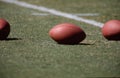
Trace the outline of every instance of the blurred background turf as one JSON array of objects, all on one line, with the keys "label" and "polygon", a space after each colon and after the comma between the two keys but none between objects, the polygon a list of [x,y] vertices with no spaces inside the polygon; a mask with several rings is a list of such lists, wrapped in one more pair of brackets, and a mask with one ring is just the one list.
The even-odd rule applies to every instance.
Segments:
[{"label": "blurred background turf", "polygon": [[[44,16],[35,16],[31,14],[35,12],[40,13],[45,13],[36,10],[24,8],[13,4],[4,3],[0,1],[0,18],[4,18],[9,21],[9,22],[11,26],[11,32],[7,41],[0,41],[0,78],[54,78],[70,78],[91,77],[119,77],[120,75],[120,42],[118,41],[108,41],[102,36],[100,28],[87,24],[62,17],[52,15]],[[47,0],[22,0],[29,3],[38,5],[42,5],[50,8],[54,8],[61,11],[71,13],[99,13],[100,15],[101,16],[89,17],[85,17],[83,18],[93,19],[100,22],[104,22],[111,19],[119,19],[120,10],[119,9],[120,5],[119,4],[119,0],[65,0],[51,0],[53,1]],[[85,40],[80,44],[76,45],[60,45],[55,42],[49,37],[48,33],[49,29],[55,25],[64,22],[68,22],[73,23],[79,26],[86,32],[87,36]]]}]

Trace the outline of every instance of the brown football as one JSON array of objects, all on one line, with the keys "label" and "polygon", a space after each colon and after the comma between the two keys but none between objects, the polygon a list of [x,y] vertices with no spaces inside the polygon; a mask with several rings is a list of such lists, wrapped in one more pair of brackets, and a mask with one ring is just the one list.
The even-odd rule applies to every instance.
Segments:
[{"label": "brown football", "polygon": [[102,33],[105,38],[109,40],[120,40],[120,20],[111,20],[107,22],[106,22],[103,27],[102,29]]},{"label": "brown football", "polygon": [[50,29],[49,33],[50,37],[58,43],[61,44],[77,44],[84,40],[86,38],[86,34],[85,33],[80,27],[70,23],[61,23],[63,24],[59,24],[55,26],[51,29]]},{"label": "brown football", "polygon": [[8,36],[10,32],[10,25],[6,20],[1,18],[0,21],[0,40],[4,40],[7,39]]}]

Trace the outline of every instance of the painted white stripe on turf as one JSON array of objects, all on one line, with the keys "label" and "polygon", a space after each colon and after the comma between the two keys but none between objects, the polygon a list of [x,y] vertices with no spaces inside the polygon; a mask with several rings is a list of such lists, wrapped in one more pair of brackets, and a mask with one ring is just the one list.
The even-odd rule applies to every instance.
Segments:
[{"label": "painted white stripe on turf", "polygon": [[34,4],[29,4],[25,2],[21,1],[9,0],[1,0],[1,1],[9,3],[14,3],[15,4],[23,7],[35,9],[41,11],[50,13],[55,15],[64,17],[72,19],[83,22],[96,26],[101,27],[103,26],[103,23],[102,23],[92,20],[85,19],[81,17],[79,17],[75,15],[63,12],[52,9],[47,8],[42,6],[32,5]]},{"label": "painted white stripe on turf", "polygon": [[[71,15],[82,16],[98,16],[100,14],[96,13],[79,13],[77,14],[73,14]],[[45,16],[50,15],[52,14],[44,13],[38,13],[34,12],[33,14],[32,12],[32,15],[41,16]]]}]

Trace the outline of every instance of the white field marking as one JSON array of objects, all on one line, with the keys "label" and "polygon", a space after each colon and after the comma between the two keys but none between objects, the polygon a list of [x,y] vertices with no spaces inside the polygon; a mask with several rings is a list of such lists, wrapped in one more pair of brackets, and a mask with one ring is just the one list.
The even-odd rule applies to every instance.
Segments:
[{"label": "white field marking", "polygon": [[[100,14],[96,13],[77,13],[79,14],[74,14],[72,15],[81,16],[98,16]],[[39,13],[35,12],[33,13],[32,14],[32,15],[41,16],[46,16],[51,14],[45,13]]]},{"label": "white field marking", "polygon": [[46,16],[51,14],[45,13],[32,13],[32,15],[41,16]]},{"label": "white field marking", "polygon": [[4,2],[11,3],[24,7],[34,9],[41,11],[50,13],[54,15],[65,17],[71,19],[72,19],[83,22],[89,24],[100,27],[102,27],[104,24],[100,22],[94,21],[96,20],[91,20],[80,17],[77,16],[72,14],[59,11],[58,11],[54,9],[47,8],[42,6],[32,5],[34,4],[29,4],[25,2],[21,1],[9,0],[0,0]]}]

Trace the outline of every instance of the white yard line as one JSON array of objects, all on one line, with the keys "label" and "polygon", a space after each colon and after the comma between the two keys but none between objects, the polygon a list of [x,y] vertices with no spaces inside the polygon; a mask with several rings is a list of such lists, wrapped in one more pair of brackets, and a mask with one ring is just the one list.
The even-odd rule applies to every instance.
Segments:
[{"label": "white yard line", "polygon": [[71,19],[72,19],[83,22],[89,24],[100,27],[104,26],[103,25],[103,23],[95,21],[96,20],[91,20],[80,17],[77,16],[72,14],[63,12],[53,9],[48,8],[41,6],[39,6],[27,3],[22,1],[12,0],[1,0],[1,1],[14,4],[24,7],[34,9],[41,11],[50,13],[54,15],[65,17]]},{"label": "white yard line", "polygon": [[[82,16],[99,16],[99,14],[97,13],[76,13],[78,14],[73,14],[71,15]],[[53,14],[46,13],[42,13],[34,12],[30,15],[40,16],[44,16],[51,15]]]}]

